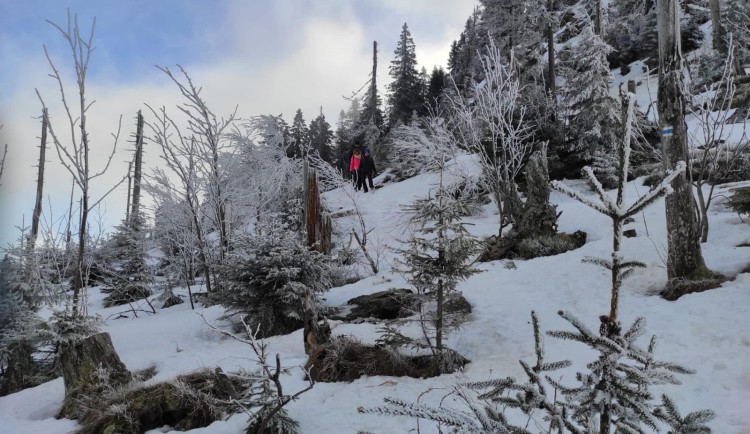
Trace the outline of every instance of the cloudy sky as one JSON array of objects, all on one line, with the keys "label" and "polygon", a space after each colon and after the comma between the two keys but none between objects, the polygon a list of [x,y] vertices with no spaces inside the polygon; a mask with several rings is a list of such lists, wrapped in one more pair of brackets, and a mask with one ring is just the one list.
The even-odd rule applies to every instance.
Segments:
[{"label": "cloudy sky", "polygon": [[[62,132],[66,126],[56,82],[47,75],[50,71],[42,46],[46,45],[67,86],[68,98],[74,98],[76,93],[71,52],[57,30],[45,20],[67,25],[66,6],[78,15],[79,24],[87,31],[96,16],[95,47],[87,81],[87,99],[95,102],[88,116],[94,170],[100,169],[113,145],[112,133],[117,132],[118,120],[122,115],[122,132],[109,174],[97,180],[95,197],[122,178],[131,155],[130,136],[134,131],[134,114],[146,104],[173,108],[179,101],[176,89],[154,65],[172,67],[180,63],[203,89],[205,99],[216,114],[230,114],[237,105],[239,117],[261,114],[282,114],[290,122],[297,108],[301,108],[308,123],[322,108],[330,124],[335,125],[340,110],[348,105],[342,96],[351,94],[366,82],[371,66],[372,40],[380,44],[378,79],[382,92],[388,80],[387,68],[403,23],[407,22],[415,42],[420,66],[446,65],[450,42],[458,37],[477,0],[135,0],[70,0],[64,3],[57,0],[0,1],[0,122],[0,146],[8,144],[7,166],[0,182],[0,246],[5,246],[19,234],[13,227],[29,222],[34,200],[41,106],[34,89],[38,89],[49,108],[55,131]],[[53,221],[66,212],[71,181],[53,149],[49,149],[45,195],[45,216]],[[110,194],[100,212],[103,226],[113,225],[124,215],[126,188],[122,187]],[[146,166],[159,164],[156,150],[150,151],[146,143]]]}]

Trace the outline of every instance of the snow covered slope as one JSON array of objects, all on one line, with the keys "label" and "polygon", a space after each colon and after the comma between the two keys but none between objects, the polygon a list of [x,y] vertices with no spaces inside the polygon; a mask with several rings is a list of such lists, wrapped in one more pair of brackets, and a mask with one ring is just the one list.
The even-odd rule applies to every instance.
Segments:
[{"label": "snow covered slope", "polygon": [[[379,406],[387,395],[437,405],[455,383],[508,376],[524,377],[517,360],[533,358],[533,343],[529,312],[537,311],[544,329],[570,329],[555,313],[562,309],[573,313],[592,327],[598,326],[598,316],[609,311],[609,275],[594,265],[580,263],[584,256],[607,257],[611,248],[609,220],[569,198],[553,192],[552,199],[562,213],[559,230],[570,232],[580,229],[588,233],[588,243],[580,249],[557,256],[515,262],[516,269],[507,269],[504,260],[480,265],[481,272],[458,286],[475,309],[469,321],[459,330],[449,335],[445,344],[472,360],[463,372],[426,380],[388,377],[363,378],[351,383],[319,384],[288,407],[290,415],[299,421],[303,433],[398,433],[416,430],[416,419],[357,414],[357,406]],[[750,244],[750,226],[724,207],[726,192],[737,185],[719,186],[719,197],[711,208],[711,234],[703,249],[709,268],[737,278],[710,292],[685,296],[676,302],[667,302],[655,294],[666,282],[664,259],[666,244],[663,199],[636,218],[637,237],[623,240],[623,256],[637,259],[649,265],[626,280],[620,300],[620,316],[624,324],[645,315],[648,333],[658,335],[657,357],[695,368],[697,374],[682,376],[683,385],[655,388],[654,393],[669,392],[684,413],[701,408],[715,409],[717,417],[710,425],[716,433],[750,433],[750,273],[737,274],[750,265],[750,247],[736,247]],[[102,295],[92,288],[89,295],[90,311],[106,319],[103,330],[111,333],[116,350],[131,371],[154,365],[159,372],[153,381],[161,381],[198,368],[220,366],[226,370],[255,368],[251,351],[239,343],[225,339],[209,329],[197,313],[202,313],[212,323],[223,313],[219,306],[191,311],[188,303],[135,318],[105,318],[125,308],[102,309]],[[406,238],[398,207],[421,195],[426,195],[436,176],[427,174],[396,184],[390,183],[372,193],[355,193],[370,233],[373,251],[378,251],[381,273],[333,290],[326,296],[328,305],[341,305],[354,296],[406,285],[402,277],[392,271],[394,254],[384,248]],[[4,433],[66,433],[76,428],[75,421],[53,419],[63,399],[63,381],[59,379],[0,399],[0,431]],[[562,372],[563,382],[574,383],[574,372],[593,358],[585,346],[547,339],[547,354],[554,359],[570,358],[575,366]],[[285,366],[294,367],[306,363],[300,330],[289,335],[269,339],[271,353],[279,352]],[[333,334],[354,336],[368,343],[376,340],[378,325],[333,323]],[[471,232],[485,237],[498,231],[493,205],[486,206],[480,215],[472,219]],[[192,433],[241,433],[247,416],[240,414]],[[295,370],[283,379],[286,391],[294,391],[305,386],[301,370]],[[351,208],[353,203],[339,190],[325,195],[332,207]],[[628,203],[648,190],[638,180],[628,185]],[[335,222],[340,232],[357,223],[354,217],[343,217]],[[420,432],[437,432],[434,425],[421,421]],[[461,162],[472,173],[471,158],[464,157]],[[442,405],[459,406],[450,396]],[[575,188],[586,188],[576,180]]]}]

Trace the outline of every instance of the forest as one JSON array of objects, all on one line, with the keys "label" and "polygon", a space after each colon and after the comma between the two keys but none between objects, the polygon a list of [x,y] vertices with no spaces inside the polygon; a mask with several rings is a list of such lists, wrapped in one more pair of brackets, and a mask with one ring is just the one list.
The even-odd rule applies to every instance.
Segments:
[{"label": "forest", "polygon": [[[109,143],[90,140],[93,101],[86,75],[96,66],[97,21],[85,22],[69,8],[66,22],[48,21],[49,33],[65,45],[70,71],[44,45],[43,54],[57,93],[35,90],[39,131],[34,205],[30,222],[16,222],[16,242],[3,249],[0,265],[0,422],[8,433],[131,433],[187,431],[198,433],[665,433],[750,433],[750,337],[750,0],[480,0],[450,46],[445,68],[417,63],[418,36],[403,22],[395,47],[372,41],[371,71],[356,89],[340,89],[346,107],[335,120],[297,109],[293,116],[218,111],[188,67],[156,65],[155,73],[180,102],[174,106],[143,103],[138,111],[121,117]],[[65,209],[54,209],[45,195],[50,183],[70,185]],[[127,204],[115,227],[103,225],[100,211],[110,200]],[[5,145],[0,167],[0,194],[8,194],[6,159],[15,149]],[[67,179],[49,179],[48,163],[64,168]],[[128,166],[123,174],[112,161],[125,158]]]}]

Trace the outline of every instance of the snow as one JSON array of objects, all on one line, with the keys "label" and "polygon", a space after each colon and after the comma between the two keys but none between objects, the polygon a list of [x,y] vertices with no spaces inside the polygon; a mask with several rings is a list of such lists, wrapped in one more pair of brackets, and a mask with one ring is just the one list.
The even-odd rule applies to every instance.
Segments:
[{"label": "snow", "polygon": [[[570,233],[578,229],[588,232],[588,242],[582,248],[560,255],[516,262],[516,269],[508,269],[504,260],[478,265],[482,272],[458,285],[474,309],[469,322],[447,337],[446,344],[472,361],[463,372],[430,379],[371,377],[340,384],[319,384],[287,408],[305,433],[355,432],[393,433],[415,430],[418,422],[412,418],[357,414],[356,408],[380,406],[387,395],[437,406],[457,383],[509,376],[524,378],[518,359],[533,359],[533,340],[529,312],[537,311],[543,330],[570,330],[570,326],[555,313],[559,310],[569,311],[591,328],[598,326],[598,316],[609,310],[609,272],[580,260],[587,256],[609,258],[612,239],[609,219],[569,197],[553,191],[552,200],[561,212],[560,230]],[[626,228],[635,228],[639,236],[623,240],[622,253],[626,259],[638,259],[648,265],[625,281],[620,300],[620,317],[627,326],[639,315],[647,318],[647,336],[657,334],[656,357],[694,368],[697,374],[680,377],[684,385],[655,387],[654,394],[669,393],[684,413],[702,408],[712,408],[718,415],[710,425],[716,433],[750,433],[750,373],[747,362],[750,358],[750,273],[739,273],[750,264],[750,247],[737,247],[750,242],[750,226],[724,207],[730,189],[750,182],[719,186],[710,212],[711,232],[703,250],[709,268],[735,278],[715,290],[685,296],[673,303],[655,295],[666,282],[665,257],[666,237],[663,198],[636,216],[636,222]],[[101,315],[123,362],[132,370],[155,366],[158,374],[152,381],[163,381],[199,368],[219,366],[226,371],[255,368],[252,350],[207,328],[200,312],[208,322],[221,325],[222,307],[197,307],[194,313],[188,303],[157,311],[156,315],[140,312],[137,317],[115,319],[111,315],[128,310],[124,307],[102,308],[103,294],[94,288],[89,291],[89,311]],[[351,297],[407,285],[402,277],[391,268],[396,255],[385,248],[407,238],[399,206],[427,193],[437,179],[435,174],[424,174],[400,183],[389,183],[369,193],[356,193],[357,204],[368,226],[371,248],[378,253],[381,273],[330,291],[326,303],[332,306],[344,304]],[[6,433],[66,433],[76,428],[76,421],[53,419],[63,399],[64,383],[59,379],[0,399],[0,420]],[[580,370],[594,356],[588,348],[546,337],[546,353],[549,360],[571,359],[573,366],[559,372],[572,385],[576,369]],[[268,339],[271,353],[280,353],[283,365],[293,368],[305,364],[301,330],[287,335]],[[333,334],[352,336],[370,344],[378,337],[379,324],[349,324],[333,321]],[[496,234],[497,222],[492,203],[471,219],[470,231],[481,236]],[[241,433],[247,417],[240,414],[191,433]],[[283,377],[285,391],[297,391],[306,385],[300,368]],[[632,203],[649,191],[638,179],[629,184],[625,203]],[[332,207],[353,208],[352,201],[338,190],[325,194]],[[335,219],[340,232],[358,224],[355,216]],[[583,181],[566,181],[567,186],[595,198]],[[458,160],[471,173],[473,159],[466,155]],[[421,432],[436,432],[435,425],[421,420]],[[461,408],[455,397],[448,397],[442,404]]]}]

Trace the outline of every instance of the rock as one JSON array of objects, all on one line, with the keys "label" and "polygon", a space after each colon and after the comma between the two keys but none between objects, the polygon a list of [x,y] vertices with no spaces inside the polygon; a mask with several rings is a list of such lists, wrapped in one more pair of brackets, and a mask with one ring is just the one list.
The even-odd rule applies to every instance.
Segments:
[{"label": "rock", "polygon": [[118,387],[128,383],[132,376],[120,359],[113,346],[109,333],[103,332],[91,336],[71,344],[62,344],[60,351],[60,363],[63,375],[65,388],[65,398],[58,417],[77,418],[82,409],[78,405],[78,397],[83,396],[88,396],[99,393],[105,387]]},{"label": "rock", "polygon": [[443,306],[446,313],[455,313],[470,314],[472,311],[472,306],[465,298],[461,293],[456,292],[452,292],[447,296]]},{"label": "rock", "polygon": [[632,217],[628,217],[623,221],[623,225],[625,225],[630,224],[635,222],[635,219]]},{"label": "rock", "polygon": [[436,357],[432,355],[408,356],[399,353],[387,347],[366,345],[347,337],[338,336],[326,344],[315,348],[311,353],[305,367],[311,378],[317,382],[329,382],[352,381],[363,376],[389,376],[421,378],[435,377],[441,374],[455,372],[470,361],[449,348],[444,349],[442,357]]},{"label": "rock", "polygon": [[350,299],[347,303],[349,307],[349,311],[338,315],[332,315],[331,318],[347,321],[351,321],[360,318],[374,318],[384,320],[394,319],[406,317],[412,314],[410,308],[415,299],[414,293],[408,289],[390,289],[388,290],[379,292]]},{"label": "rock", "polygon": [[184,303],[184,300],[179,296],[175,294],[170,291],[170,292],[164,300],[162,307],[162,309],[164,309],[178,305]]},{"label": "rock", "polygon": [[631,238],[636,237],[636,229],[628,229],[623,232],[623,235],[628,238]]}]

